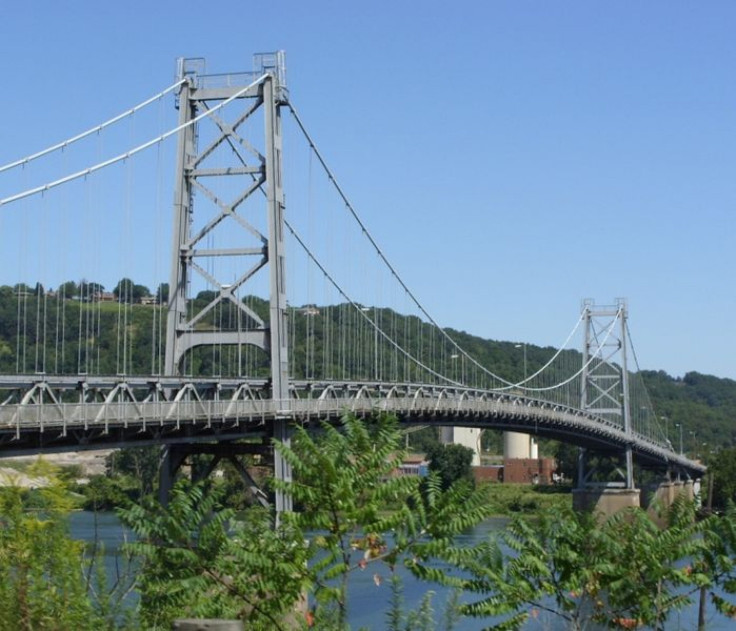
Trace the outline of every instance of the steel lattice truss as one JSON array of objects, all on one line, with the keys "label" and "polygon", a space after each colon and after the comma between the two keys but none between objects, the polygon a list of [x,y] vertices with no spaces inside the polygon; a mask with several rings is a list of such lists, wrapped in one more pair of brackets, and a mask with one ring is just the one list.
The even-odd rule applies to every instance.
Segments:
[{"label": "steel lattice truss", "polygon": [[638,461],[649,466],[682,469],[699,475],[705,467],[640,434],[628,435],[619,424],[588,411],[509,393],[421,384],[394,384],[343,382],[293,382],[288,401],[271,400],[268,380],[156,378],[57,377],[28,382],[26,377],[1,377],[0,386],[7,396],[0,410],[0,452],[8,455],[136,445],[266,437],[272,420],[287,414],[292,422],[306,423],[322,419],[338,419],[348,410],[365,415],[377,410],[395,413],[403,423],[466,426],[530,432],[602,451],[618,451],[629,445]]}]

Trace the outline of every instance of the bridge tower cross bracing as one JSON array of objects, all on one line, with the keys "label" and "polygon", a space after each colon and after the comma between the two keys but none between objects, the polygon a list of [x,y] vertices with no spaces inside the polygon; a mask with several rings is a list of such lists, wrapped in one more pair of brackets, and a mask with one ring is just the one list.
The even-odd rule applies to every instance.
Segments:
[{"label": "bridge tower cross bracing", "polygon": [[[176,164],[173,219],[173,236],[166,337],[165,368],[166,375],[181,375],[188,353],[198,346],[251,345],[260,349],[270,357],[271,396],[282,412],[273,423],[273,436],[288,443],[289,384],[283,215],[285,207],[282,174],[281,106],[287,102],[284,52],[255,54],[254,72],[223,75],[206,75],[203,59],[178,59],[179,79],[185,79],[177,98],[180,128]],[[266,322],[238,297],[240,289],[254,282],[258,271],[268,267],[269,309]],[[197,327],[198,323],[219,304],[233,304],[246,324],[233,331],[207,331]],[[256,242],[254,247],[208,248],[209,237],[225,222],[233,222]],[[193,313],[190,289],[195,275],[216,288],[214,297],[202,308]],[[217,278],[210,262],[229,258],[239,265],[245,260],[256,260],[235,279]],[[215,207],[215,216],[193,235],[192,227],[195,213],[195,191]],[[240,127],[258,116],[262,117],[264,129],[263,150],[258,150],[250,140],[239,133]],[[244,105],[234,122],[228,122],[219,113],[203,117],[213,104],[227,101]],[[243,212],[247,201],[252,212],[252,200],[265,199],[265,229]],[[292,474],[288,465],[276,452],[274,466],[277,479],[289,480]],[[207,124],[215,131],[205,147],[199,148],[200,126]],[[276,513],[291,509],[289,498],[276,492]],[[227,201],[221,190],[233,191],[238,191]],[[230,163],[214,162],[224,160],[224,154],[230,157]],[[225,181],[228,185],[218,188],[217,183]]]},{"label": "bridge tower cross bracing", "polygon": [[[634,489],[632,444],[633,438],[630,404],[629,373],[627,362],[627,323],[628,313],[625,299],[617,299],[615,305],[599,306],[588,300],[583,302],[584,336],[583,361],[580,408],[619,426],[630,440],[625,450],[625,489]],[[581,485],[584,478],[584,451],[580,459],[579,478]]]}]

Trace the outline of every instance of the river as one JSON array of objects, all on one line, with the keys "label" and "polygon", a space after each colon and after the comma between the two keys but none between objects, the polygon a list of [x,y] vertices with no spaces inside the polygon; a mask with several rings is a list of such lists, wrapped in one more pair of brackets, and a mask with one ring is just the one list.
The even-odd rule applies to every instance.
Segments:
[{"label": "river", "polygon": [[[354,572],[351,578],[349,597],[350,626],[354,631],[364,628],[377,631],[385,628],[391,594],[390,583],[390,571],[383,565],[374,565],[361,572]],[[104,545],[106,570],[109,579],[115,579],[119,548],[126,537],[130,537],[113,513],[96,513],[81,511],[72,514],[70,520],[71,535],[76,539],[92,542],[96,540]],[[406,610],[418,609],[427,591],[433,591],[432,604],[436,620],[440,620],[445,610],[445,604],[450,596],[450,591],[444,587],[416,580],[400,566],[397,571],[403,582],[404,606]],[[458,543],[472,545],[484,539],[491,533],[503,528],[508,521],[503,518],[495,518],[484,522],[462,537]],[[689,608],[671,617],[667,630],[689,631],[697,629],[697,602]],[[559,621],[542,616],[531,620],[524,626],[525,631],[560,631],[565,628]],[[734,629],[734,622],[718,614],[709,603],[707,625],[708,631],[728,631]],[[489,619],[478,620],[464,618],[455,627],[455,631],[480,631],[492,624]],[[135,593],[128,597],[131,605],[135,603]],[[438,631],[443,628],[438,624]]]}]

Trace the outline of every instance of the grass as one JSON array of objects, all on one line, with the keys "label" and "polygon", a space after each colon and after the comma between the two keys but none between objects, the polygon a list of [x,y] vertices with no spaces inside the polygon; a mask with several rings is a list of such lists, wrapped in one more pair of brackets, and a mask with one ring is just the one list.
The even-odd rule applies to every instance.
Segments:
[{"label": "grass", "polygon": [[521,513],[534,513],[538,511],[557,507],[561,508],[570,506],[572,501],[571,488],[566,486],[546,486],[522,484],[500,483],[487,483],[488,492],[494,507],[494,512],[499,515],[511,515]]}]

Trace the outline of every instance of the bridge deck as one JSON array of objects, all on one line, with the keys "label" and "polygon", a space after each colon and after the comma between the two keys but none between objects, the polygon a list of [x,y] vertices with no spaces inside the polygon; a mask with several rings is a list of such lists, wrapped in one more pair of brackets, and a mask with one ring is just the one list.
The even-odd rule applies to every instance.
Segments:
[{"label": "bridge deck", "polygon": [[[13,393],[0,408],[0,455],[90,449],[117,446],[203,441],[222,441],[269,435],[272,420],[284,417],[303,424],[322,419],[336,419],[349,410],[361,415],[377,410],[395,413],[402,423],[475,427],[519,431],[561,440],[600,451],[620,451],[630,445],[635,458],[645,466],[679,468],[700,476],[705,467],[636,432],[628,436],[621,426],[587,412],[514,394],[421,384],[368,384],[337,382],[309,383],[296,381],[292,386],[293,398],[281,402],[266,398],[268,383],[263,380],[193,380],[184,378],[42,377],[30,381],[17,376],[0,377],[0,388]],[[81,401],[65,401],[78,393]]]}]

